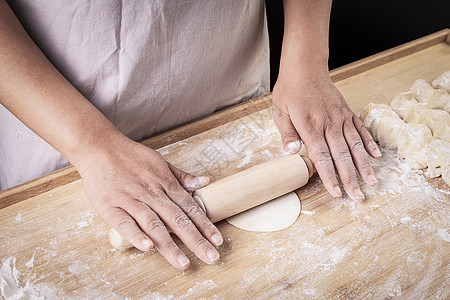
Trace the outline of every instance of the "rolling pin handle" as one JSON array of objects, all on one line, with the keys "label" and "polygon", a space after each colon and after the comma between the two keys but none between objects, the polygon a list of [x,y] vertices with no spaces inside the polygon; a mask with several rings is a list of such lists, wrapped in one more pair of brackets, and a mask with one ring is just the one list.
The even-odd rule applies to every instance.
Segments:
[{"label": "rolling pin handle", "polygon": [[316,170],[311,160],[308,156],[301,155],[301,156],[305,163],[308,169],[309,177],[310,179],[312,176]]},{"label": "rolling pin handle", "polygon": [[206,215],[207,213],[206,208],[203,202],[199,196],[197,195],[193,195],[193,198],[196,202],[201,208]]}]

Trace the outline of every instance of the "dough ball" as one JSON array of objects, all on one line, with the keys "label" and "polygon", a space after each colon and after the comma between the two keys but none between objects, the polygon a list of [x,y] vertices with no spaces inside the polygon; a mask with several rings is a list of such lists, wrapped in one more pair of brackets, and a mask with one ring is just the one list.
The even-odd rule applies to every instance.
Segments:
[{"label": "dough ball", "polygon": [[398,93],[391,102],[391,106],[394,111],[404,120],[408,113],[416,104],[417,106],[418,102],[415,98],[412,92],[404,92],[402,93]]},{"label": "dough ball", "polygon": [[437,89],[442,89],[447,90],[450,94],[450,71],[446,71],[446,72],[439,76],[432,82],[432,86]]},{"label": "dough ball", "polygon": [[442,175],[444,170],[450,162],[450,142],[445,141],[440,139],[434,139],[430,144],[427,151],[427,167],[428,165],[427,174],[428,176],[433,178]]},{"label": "dough ball", "polygon": [[234,226],[244,230],[262,232],[270,232],[284,229],[295,223],[300,213],[301,208],[301,204],[299,199],[295,192],[291,192],[270,201],[231,217],[227,219],[228,223]]},{"label": "dough ball", "polygon": [[436,138],[436,133],[438,133],[438,129],[441,125],[442,123],[448,119],[449,119],[449,114],[446,112],[442,110],[436,109],[429,109],[428,108],[421,110],[421,111],[418,117],[418,123],[422,124],[428,127],[431,131],[434,137]]},{"label": "dough ball", "polygon": [[426,168],[427,164],[427,150],[429,145],[433,139],[430,129],[424,125],[420,124],[407,123],[403,128],[399,136],[398,141],[398,152],[397,154],[400,159],[404,159],[407,164],[413,169],[421,169]]},{"label": "dough ball", "polygon": [[422,79],[417,79],[413,84],[410,89],[410,91],[419,102],[428,102],[429,99],[434,95],[435,91],[435,90],[426,80]]},{"label": "dough ball", "polygon": [[433,134],[434,137],[437,138],[450,142],[450,117],[449,117],[443,121],[439,126],[434,129]]},{"label": "dough ball", "polygon": [[446,166],[445,166],[443,171],[442,174],[442,178],[446,183],[446,184],[450,186],[450,163],[448,162]]},{"label": "dough ball", "polygon": [[118,232],[115,229],[111,228],[109,232],[109,237],[111,245],[115,248],[121,251],[125,250],[134,246],[127,240]]},{"label": "dough ball", "polygon": [[444,110],[448,105],[450,101],[450,94],[446,90],[442,89],[435,89],[423,79],[419,79],[415,81],[410,90],[418,101],[428,103],[429,108],[435,108]]},{"label": "dough ball", "polygon": [[429,100],[428,102],[431,107],[432,108],[444,110],[448,112],[450,101],[450,94],[445,90],[441,89],[437,89],[434,94]]},{"label": "dough ball", "polygon": [[363,117],[363,121],[365,126],[369,131],[374,139],[378,141],[377,129],[379,121],[384,117],[390,117],[400,119],[398,115],[391,109],[389,105],[385,104],[377,104],[371,103],[366,106],[363,110],[361,117]]},{"label": "dough ball", "polygon": [[418,103],[412,107],[411,108],[407,113],[404,118],[405,122],[410,123],[419,123],[419,120],[421,115],[425,109],[429,109],[429,107],[427,103]]},{"label": "dough ball", "polygon": [[362,111],[360,115],[360,118],[363,122],[371,110],[375,109],[373,108],[384,109],[389,110],[390,109],[389,105],[383,103],[379,104],[373,103],[368,103],[362,110]]},{"label": "dough ball", "polygon": [[377,128],[377,138],[380,146],[391,149],[396,149],[398,146],[398,138],[403,128],[406,124],[404,121],[395,117],[387,116],[381,118],[378,123]]}]

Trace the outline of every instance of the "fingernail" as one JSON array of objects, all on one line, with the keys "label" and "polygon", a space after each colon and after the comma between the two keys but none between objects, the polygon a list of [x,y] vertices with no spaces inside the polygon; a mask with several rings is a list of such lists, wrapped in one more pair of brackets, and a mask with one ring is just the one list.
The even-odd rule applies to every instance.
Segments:
[{"label": "fingernail", "polygon": [[339,186],[336,186],[334,189],[334,197],[341,197],[342,195],[342,194],[341,190]]},{"label": "fingernail", "polygon": [[196,177],[185,185],[185,188],[188,190],[194,190],[202,187],[208,184],[209,182],[209,177],[203,176],[199,177]]},{"label": "fingernail", "polygon": [[297,141],[287,143],[285,147],[284,152],[288,154],[294,154],[298,152],[300,150],[301,146],[301,142],[297,140]]},{"label": "fingernail", "polygon": [[355,200],[360,201],[364,200],[364,195],[360,189],[359,188],[354,190],[354,194],[352,198]]},{"label": "fingernail", "polygon": [[211,262],[215,262],[219,257],[219,256],[218,252],[212,249],[209,249],[206,254],[207,254],[207,256],[210,261]]},{"label": "fingernail", "polygon": [[151,240],[147,239],[143,239],[142,244],[145,249],[151,249],[153,246],[153,244]]},{"label": "fingernail", "polygon": [[368,181],[371,186],[374,186],[378,184],[378,181],[376,177],[372,174],[371,173],[368,177]]},{"label": "fingernail", "polygon": [[188,259],[185,255],[181,254],[178,257],[178,262],[182,268],[183,267],[186,266],[188,263],[189,265],[189,261]]},{"label": "fingernail", "polygon": [[215,235],[214,233],[211,237],[211,239],[215,246],[218,246],[222,244],[223,240],[220,235],[219,235],[215,233]]},{"label": "fingernail", "polygon": [[371,145],[371,146],[373,150],[373,152],[372,150],[374,156],[377,157],[381,157],[382,155],[376,144],[377,143],[372,142]]}]

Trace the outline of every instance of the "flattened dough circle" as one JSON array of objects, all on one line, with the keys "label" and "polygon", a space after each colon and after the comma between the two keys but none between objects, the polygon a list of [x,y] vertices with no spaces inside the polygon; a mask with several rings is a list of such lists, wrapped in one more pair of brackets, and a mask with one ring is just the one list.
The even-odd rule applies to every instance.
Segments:
[{"label": "flattened dough circle", "polygon": [[262,232],[271,232],[284,229],[296,222],[301,210],[301,202],[295,192],[292,192],[279,197],[231,217],[227,219],[228,223],[234,226],[244,230]]}]

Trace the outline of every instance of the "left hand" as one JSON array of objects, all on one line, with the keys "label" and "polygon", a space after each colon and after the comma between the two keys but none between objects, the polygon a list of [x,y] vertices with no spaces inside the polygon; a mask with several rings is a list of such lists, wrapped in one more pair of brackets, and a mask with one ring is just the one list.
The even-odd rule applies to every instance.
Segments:
[{"label": "left hand", "polygon": [[335,197],[343,196],[335,173],[337,173],[347,194],[353,199],[362,201],[364,196],[358,184],[356,171],[358,171],[364,181],[371,186],[375,186],[377,181],[370,163],[368,154],[375,158],[381,157],[381,153],[373,139],[362,122],[351,110],[342,95],[331,80],[327,71],[322,71],[315,69],[311,69],[287,74],[281,73],[273,90],[273,117],[280,134],[285,151],[292,154],[298,152],[303,142],[328,192]]}]

